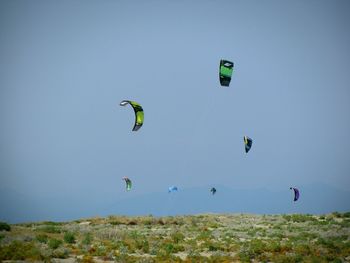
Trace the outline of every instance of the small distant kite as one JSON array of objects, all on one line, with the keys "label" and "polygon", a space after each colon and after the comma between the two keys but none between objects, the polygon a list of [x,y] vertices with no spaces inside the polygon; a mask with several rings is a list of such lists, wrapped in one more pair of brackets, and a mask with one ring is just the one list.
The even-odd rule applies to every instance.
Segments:
[{"label": "small distant kite", "polygon": [[244,136],[245,152],[248,153],[252,146],[253,140],[247,136]]},{"label": "small distant kite", "polygon": [[228,87],[230,83],[233,72],[234,67],[234,63],[230,61],[226,60],[220,60],[220,64],[219,71],[220,82],[221,86]]},{"label": "small distant kite", "polygon": [[290,186],[290,190],[293,190],[294,192],[294,201],[297,201],[299,199],[300,193],[299,195],[299,190],[297,188],[291,187]]},{"label": "small distant kite", "polygon": [[168,188],[168,193],[170,193],[176,191],[177,193],[178,189],[177,186],[172,186]]},{"label": "small distant kite", "polygon": [[144,119],[144,114],[143,109],[140,104],[137,103],[137,102],[126,100],[124,100],[120,102],[120,106],[125,106],[129,104],[131,105],[134,110],[135,114],[135,123],[133,129],[133,131],[137,131],[143,125]]},{"label": "small distant kite", "polygon": [[126,190],[129,191],[131,190],[132,184],[131,180],[127,177],[124,177],[121,179],[125,180],[126,186]]},{"label": "small distant kite", "polygon": [[215,187],[213,187],[214,188],[211,188],[210,192],[211,192],[213,196],[216,192],[217,191]]}]

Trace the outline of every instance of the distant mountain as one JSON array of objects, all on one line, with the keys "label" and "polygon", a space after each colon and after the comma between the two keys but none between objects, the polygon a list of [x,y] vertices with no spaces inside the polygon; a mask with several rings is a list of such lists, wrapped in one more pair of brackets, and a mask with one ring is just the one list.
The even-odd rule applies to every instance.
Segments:
[{"label": "distant mountain", "polygon": [[69,197],[71,196],[42,198],[27,196],[4,189],[0,190],[0,220],[14,223],[18,222],[51,220],[58,221],[73,220],[79,218],[99,215],[104,216],[115,214],[122,215],[151,215],[157,216],[208,213],[246,213],[265,214],[298,213],[323,214],[337,211],[341,212],[350,211],[350,191],[343,191],[327,185],[320,184],[316,185],[300,186],[300,198],[297,202],[293,202],[293,193],[288,187],[279,191],[273,191],[265,189],[232,189],[225,186],[216,185],[217,192],[214,196],[210,192],[211,186],[196,188],[179,188],[178,192],[172,193],[162,192],[139,195],[115,201],[106,202],[106,200],[115,200],[110,196],[94,196],[90,195]]}]

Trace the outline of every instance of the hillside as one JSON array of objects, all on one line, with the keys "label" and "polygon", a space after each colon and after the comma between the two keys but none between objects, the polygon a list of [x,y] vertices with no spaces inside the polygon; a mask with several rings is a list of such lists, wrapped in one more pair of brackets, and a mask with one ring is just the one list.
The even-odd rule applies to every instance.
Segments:
[{"label": "hillside", "polygon": [[299,214],[267,215],[239,214],[207,214],[188,216],[179,216],[157,217],[149,216],[139,217],[111,216],[102,218],[98,217],[65,222],[38,222],[7,225],[2,222],[0,234],[0,261],[12,260],[66,262],[251,262],[350,262],[350,213],[336,213],[321,215]]}]

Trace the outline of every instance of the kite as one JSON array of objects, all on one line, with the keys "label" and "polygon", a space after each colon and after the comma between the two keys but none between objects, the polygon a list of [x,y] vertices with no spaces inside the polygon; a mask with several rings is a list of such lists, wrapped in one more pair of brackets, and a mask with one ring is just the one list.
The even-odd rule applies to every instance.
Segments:
[{"label": "kite", "polygon": [[252,144],[253,140],[247,136],[244,136],[245,152],[248,153],[252,146]]},{"label": "kite", "polygon": [[172,186],[168,188],[168,193],[175,192],[173,191],[178,191],[178,188],[176,186]]},{"label": "kite", "polygon": [[223,86],[228,87],[230,83],[232,74],[233,74],[234,63],[230,61],[226,60],[220,60],[220,64],[219,71],[220,82],[221,86]]},{"label": "kite", "polygon": [[126,186],[126,190],[129,191],[131,190],[132,184],[131,180],[127,177],[124,177],[121,179],[125,180]]},{"label": "kite", "polygon": [[131,105],[134,110],[135,114],[135,123],[133,129],[133,131],[138,131],[136,130],[140,129],[143,124],[144,120],[144,114],[143,109],[140,104],[137,103],[137,102],[126,100],[124,100],[120,102],[120,106],[125,106],[129,104]]},{"label": "kite", "polygon": [[299,198],[299,190],[297,188],[291,187],[290,186],[290,190],[294,190],[294,201],[297,201]]}]

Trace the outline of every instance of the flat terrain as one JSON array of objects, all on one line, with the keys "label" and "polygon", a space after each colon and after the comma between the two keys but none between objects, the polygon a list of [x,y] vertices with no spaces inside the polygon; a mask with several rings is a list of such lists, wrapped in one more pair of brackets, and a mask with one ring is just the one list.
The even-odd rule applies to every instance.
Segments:
[{"label": "flat terrain", "polygon": [[225,214],[207,214],[190,216],[158,217],[147,216],[136,217],[111,216],[104,218],[98,217],[67,222],[39,222],[10,225],[10,231],[6,230],[3,223],[0,233],[0,261],[7,262],[19,261],[54,262],[350,262],[350,213],[336,213],[321,215],[307,215],[303,214],[277,215]]}]

